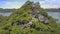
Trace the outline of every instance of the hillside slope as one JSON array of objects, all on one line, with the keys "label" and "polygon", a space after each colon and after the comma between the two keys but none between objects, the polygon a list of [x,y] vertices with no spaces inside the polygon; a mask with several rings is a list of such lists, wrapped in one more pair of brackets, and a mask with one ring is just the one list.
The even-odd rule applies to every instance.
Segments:
[{"label": "hillside slope", "polygon": [[4,25],[0,27],[0,34],[59,34],[59,31],[57,29],[57,25],[54,19],[50,16],[49,17],[45,10],[40,7],[39,2],[35,3],[30,1],[27,1],[23,6],[12,13],[8,18],[8,19]]}]

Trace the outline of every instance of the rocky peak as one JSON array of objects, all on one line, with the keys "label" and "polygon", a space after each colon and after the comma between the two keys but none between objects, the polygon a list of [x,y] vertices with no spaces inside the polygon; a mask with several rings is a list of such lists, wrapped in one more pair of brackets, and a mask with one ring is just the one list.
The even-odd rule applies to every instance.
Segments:
[{"label": "rocky peak", "polygon": [[33,2],[32,7],[36,8],[40,8],[40,3],[38,2],[35,3],[34,4]]},{"label": "rocky peak", "polygon": [[31,15],[33,20],[34,18],[34,21],[37,16],[37,19],[43,23],[49,23],[48,19],[44,19],[48,17],[46,17],[41,14],[40,13],[40,3],[38,2],[32,4],[32,8]]},{"label": "rocky peak", "polygon": [[[30,9],[33,9],[31,10],[30,14],[32,16],[32,19],[29,22],[26,23],[25,22],[22,22],[22,24],[20,24],[22,29],[27,28],[31,26],[31,27],[35,25],[33,25],[33,22],[32,22],[33,20],[37,20],[40,21],[40,22],[45,24],[49,23],[48,19],[45,19],[46,17],[41,14],[40,14],[40,3],[39,2],[33,3],[31,4],[31,6],[29,6],[30,2],[29,0],[25,3],[25,5],[28,5],[29,7],[32,7]],[[23,24],[23,25],[22,25]]]},{"label": "rocky peak", "polygon": [[28,0],[27,1],[25,4],[26,5],[30,3],[32,1]]}]

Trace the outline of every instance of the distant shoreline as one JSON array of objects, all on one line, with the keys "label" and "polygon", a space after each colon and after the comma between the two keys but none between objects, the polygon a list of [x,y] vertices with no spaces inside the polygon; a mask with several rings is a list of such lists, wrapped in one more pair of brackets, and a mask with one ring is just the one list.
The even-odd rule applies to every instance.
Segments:
[{"label": "distant shoreline", "polygon": [[[5,13],[12,12],[17,9],[4,9],[0,8],[0,13]],[[58,9],[44,9],[48,12],[60,12],[60,8]]]},{"label": "distant shoreline", "polygon": [[58,9],[45,9],[46,11],[51,12],[60,12],[60,8]]}]

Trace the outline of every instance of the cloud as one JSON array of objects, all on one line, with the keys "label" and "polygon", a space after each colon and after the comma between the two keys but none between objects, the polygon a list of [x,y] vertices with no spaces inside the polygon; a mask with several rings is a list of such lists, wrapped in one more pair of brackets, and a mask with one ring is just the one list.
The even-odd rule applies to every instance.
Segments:
[{"label": "cloud", "polygon": [[20,2],[5,2],[2,7],[3,8],[17,8],[21,7],[22,3]]},{"label": "cloud", "polygon": [[[3,8],[19,8],[27,1],[25,0],[8,0],[10,1],[6,0],[0,0],[0,7]],[[36,1],[34,2],[39,1],[40,3],[42,8],[59,8],[60,6],[60,0],[33,0],[31,1]]]},{"label": "cloud", "polygon": [[25,3],[20,0],[16,1],[8,0],[10,1],[6,0],[7,1],[3,0],[0,0],[0,6],[1,4],[0,8],[5,8],[3,9],[7,8],[12,9],[12,8],[16,8],[16,9],[21,7],[21,6]]},{"label": "cloud", "polygon": [[41,5],[41,7],[46,8],[59,8],[60,6],[60,1],[59,3],[60,0],[47,0],[43,1],[40,1]]}]

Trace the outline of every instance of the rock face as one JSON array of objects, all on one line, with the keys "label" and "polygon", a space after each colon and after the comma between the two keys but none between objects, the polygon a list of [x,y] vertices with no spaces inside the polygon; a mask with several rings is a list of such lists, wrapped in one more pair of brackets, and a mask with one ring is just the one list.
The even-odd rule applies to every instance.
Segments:
[{"label": "rock face", "polygon": [[[49,24],[49,20],[46,18],[48,17],[46,17],[41,14],[40,13],[40,6],[39,2],[35,2],[37,3],[33,3],[31,7],[32,8],[32,12],[31,10],[30,15],[32,16],[32,20],[30,21],[27,23],[22,23],[21,26],[22,29],[29,27],[32,27],[33,24],[32,21],[33,20],[38,20],[42,23],[47,24]],[[28,4],[30,2],[28,1],[25,3]]]},{"label": "rock face", "polygon": [[44,24],[49,23],[48,19],[46,19],[46,17],[41,14],[40,13],[39,8],[40,10],[40,6],[39,2],[34,3],[32,5],[32,9],[31,13],[32,19],[36,19],[36,18],[43,23],[46,23]]},{"label": "rock face", "polygon": [[[36,13],[39,13],[39,8],[40,8],[40,5],[39,2],[35,3],[32,4],[32,12],[31,13],[33,13],[33,14],[35,13],[36,14]],[[33,12],[34,12],[34,13]]]},{"label": "rock face", "polygon": [[23,5],[26,5],[30,3],[30,1],[29,0]]}]

